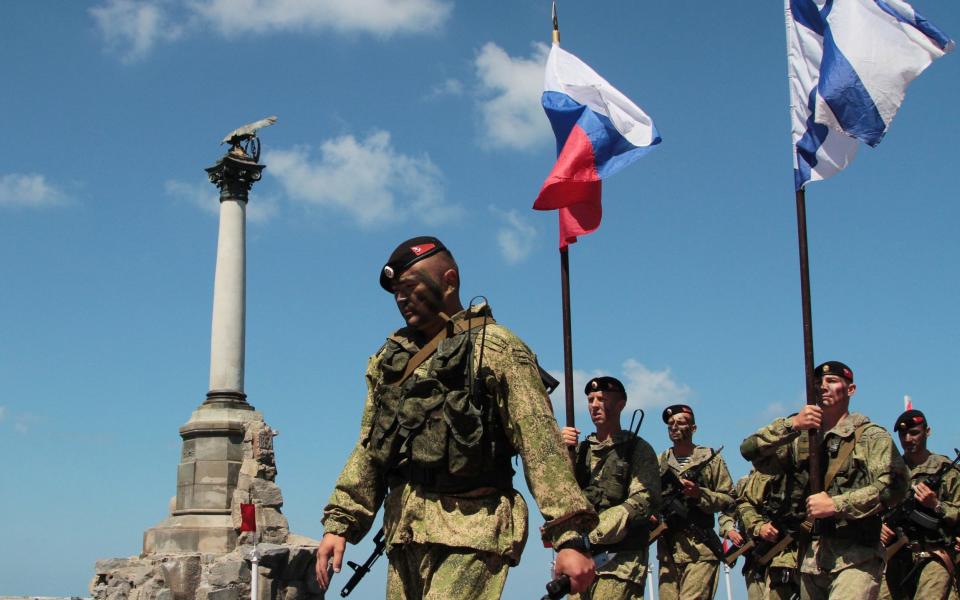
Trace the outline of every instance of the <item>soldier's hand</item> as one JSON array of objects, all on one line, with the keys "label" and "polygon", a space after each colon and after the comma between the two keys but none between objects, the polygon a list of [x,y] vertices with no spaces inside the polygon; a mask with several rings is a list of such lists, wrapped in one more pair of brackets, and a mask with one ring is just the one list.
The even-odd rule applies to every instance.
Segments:
[{"label": "soldier's hand", "polygon": [[772,523],[767,522],[762,524],[759,531],[759,536],[765,541],[773,543],[778,540],[780,532]]},{"label": "soldier's hand", "polygon": [[818,429],[822,421],[822,410],[820,406],[816,405],[805,405],[800,412],[792,417],[792,426],[794,430],[803,430]]},{"label": "soldier's hand", "polygon": [[328,566],[332,557],[332,562],[333,572],[339,573],[341,569],[346,543],[345,537],[330,533],[325,533],[317,550],[316,557],[316,574],[317,580],[322,589],[328,589],[330,582],[330,577],[328,573]]},{"label": "soldier's hand", "polygon": [[806,502],[807,516],[814,519],[827,518],[834,516],[837,512],[836,506],[832,498],[825,492],[820,492],[808,497]]},{"label": "soldier's hand", "polygon": [[889,546],[891,542],[893,542],[897,534],[885,523],[883,523],[881,529],[881,541],[884,546]]},{"label": "soldier's hand", "polygon": [[570,579],[571,594],[579,593],[586,590],[592,583],[595,577],[595,565],[592,557],[570,548],[559,550],[555,560],[554,569],[555,577],[565,573]]},{"label": "soldier's hand", "polygon": [[933,510],[935,509],[939,502],[937,494],[926,485],[920,481],[914,488],[914,494],[917,501],[927,508]]},{"label": "soldier's hand", "polygon": [[743,536],[735,529],[731,529],[725,533],[725,537],[731,541],[735,546],[742,546],[744,542]]},{"label": "soldier's hand", "polygon": [[578,428],[568,426],[561,429],[561,436],[565,445],[569,447],[576,447],[578,443],[578,437],[581,432]]},{"label": "soldier's hand", "polygon": [[685,497],[696,499],[699,499],[701,495],[700,487],[693,481],[681,478],[680,481],[683,486],[682,493]]}]

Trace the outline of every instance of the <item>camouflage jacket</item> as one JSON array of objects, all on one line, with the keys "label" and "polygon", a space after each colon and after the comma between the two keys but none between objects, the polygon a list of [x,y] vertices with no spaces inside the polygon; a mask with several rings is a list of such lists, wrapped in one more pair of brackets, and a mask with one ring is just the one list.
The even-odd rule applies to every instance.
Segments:
[{"label": "camouflage jacket", "polygon": [[[324,512],[323,523],[326,532],[344,536],[351,543],[358,543],[370,529],[380,505],[384,504],[384,523],[386,544],[422,543],[463,547],[501,555],[513,564],[518,561],[527,537],[527,507],[521,495],[514,490],[505,491],[487,488],[454,495],[431,493],[418,484],[402,483],[389,489],[386,470],[376,466],[362,442],[358,441],[339,476]],[[496,403],[499,419],[512,446],[522,458],[527,482],[545,520],[541,535],[556,546],[580,534],[585,534],[597,524],[597,515],[576,484],[551,406],[539,374],[535,356],[523,342],[505,327],[492,323],[485,326],[482,357],[485,376],[484,383]],[[380,377],[381,350],[369,360],[366,374],[368,391],[361,420],[360,441],[365,440],[372,425],[374,410],[373,392]],[[408,327],[394,333],[391,338],[413,352],[418,350],[417,338]],[[489,309],[483,306],[458,313],[452,320],[460,320],[478,316]],[[430,361],[425,361],[414,373],[426,372]],[[473,352],[474,360],[479,363],[481,352]],[[478,333],[475,343],[479,347],[481,337]]]},{"label": "camouflage jacket", "polygon": [[[702,471],[699,483],[701,495],[696,504],[698,509],[707,514],[717,513],[727,509],[732,505],[733,483],[723,457],[718,454]],[[706,545],[697,541],[689,532],[668,530],[658,538],[657,556],[659,562],[671,561],[677,564],[704,561],[718,561]],[[682,466],[676,460],[672,448],[659,454],[659,468],[662,476],[669,469],[682,478],[686,471],[708,460],[712,451],[708,448],[696,445],[688,463]]]},{"label": "camouflage jacket", "polygon": [[[770,494],[778,477],[785,476],[780,472],[767,468],[753,470],[737,498],[737,511],[744,525],[746,533],[756,542],[760,542],[760,529],[766,523],[771,521],[762,514],[769,505]],[[769,565],[773,567],[796,568],[798,543],[796,539],[772,559]],[[789,532],[780,531],[780,539]]]},{"label": "camouflage jacket", "polygon": [[[835,522],[848,522],[877,516],[884,508],[902,501],[907,491],[908,470],[890,435],[880,426],[872,423],[863,414],[851,413],[824,434],[824,454],[831,454],[825,449],[833,443],[853,438],[858,427],[865,426],[862,434],[846,464],[840,468],[828,491],[837,509]],[[832,573],[876,559],[882,559],[883,553],[880,543],[867,545],[854,539],[827,535],[814,539],[804,551],[800,571],[811,574]],[[773,456],[780,445],[793,444],[792,454],[797,468],[806,468],[807,454],[800,446],[804,443],[807,433],[793,430],[791,419],[787,417],[776,420],[748,437],[740,447],[744,458],[752,461],[764,456]],[[862,481],[863,485],[853,485],[854,481]]]},{"label": "camouflage jacket", "polygon": [[[960,473],[955,469],[951,469],[944,474],[939,490],[932,490],[937,494],[943,511],[943,515],[940,520],[943,531],[956,535],[958,523],[960,519]],[[951,459],[942,455],[931,453],[924,462],[914,466],[909,465],[911,481],[911,487],[936,474],[941,467],[950,464]],[[954,551],[952,544],[948,548],[952,555]]]},{"label": "camouflage jacket", "polygon": [[660,480],[655,452],[648,442],[626,431],[620,431],[603,441],[598,441],[595,434],[590,434],[578,448],[578,460],[582,458],[580,453],[585,453],[590,472],[594,477],[599,474],[600,468],[616,447],[631,444],[634,438],[636,442],[630,461],[630,471],[628,475],[627,495],[623,502],[599,512],[599,523],[588,535],[591,544],[615,544],[624,540],[628,534],[642,536],[641,548],[637,550],[621,550],[608,562],[597,568],[597,573],[607,575],[626,581],[642,581],[647,569],[648,547],[646,540],[649,534],[649,517],[656,514],[660,505]]}]

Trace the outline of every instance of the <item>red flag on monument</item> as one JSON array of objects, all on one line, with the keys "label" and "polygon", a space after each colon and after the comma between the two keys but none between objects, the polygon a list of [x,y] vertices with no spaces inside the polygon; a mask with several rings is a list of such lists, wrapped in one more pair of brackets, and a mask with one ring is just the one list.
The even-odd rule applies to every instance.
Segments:
[{"label": "red flag on monument", "polygon": [[240,532],[252,532],[256,531],[256,510],[254,504],[246,504],[242,503],[240,506],[241,518],[241,523]]}]

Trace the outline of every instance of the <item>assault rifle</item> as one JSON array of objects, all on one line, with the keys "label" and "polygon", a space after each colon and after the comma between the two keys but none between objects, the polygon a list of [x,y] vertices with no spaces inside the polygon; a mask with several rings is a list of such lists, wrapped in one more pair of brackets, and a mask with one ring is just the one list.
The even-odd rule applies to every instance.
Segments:
[{"label": "assault rifle", "polygon": [[[940,519],[923,510],[921,505],[916,499],[911,490],[908,497],[901,503],[887,510],[882,516],[882,520],[896,532],[897,537],[891,545],[886,548],[885,554],[888,561],[904,546],[910,542],[908,533],[936,532],[940,525]],[[922,483],[932,490],[937,493],[946,474],[960,463],[960,449],[954,448],[956,456],[952,462],[946,465],[942,465],[934,474],[924,479]]]},{"label": "assault rifle", "polygon": [[385,551],[386,544],[384,538],[384,530],[382,526],[373,539],[375,546],[374,550],[363,564],[359,565],[352,561],[347,561],[348,566],[354,570],[354,572],[346,584],[341,590],[340,595],[345,598],[352,592],[354,588],[360,581],[370,570],[372,566],[376,561]]},{"label": "assault rifle", "polygon": [[703,470],[723,449],[722,445],[718,450],[711,450],[710,456],[703,462],[682,472],[679,476],[669,469],[661,476],[663,504],[657,526],[650,532],[649,541],[651,543],[658,539],[668,528],[677,531],[687,531],[698,541],[706,545],[713,555],[720,560],[724,560],[724,552],[720,538],[715,531],[698,525],[691,520],[691,507],[683,493],[684,488],[680,480],[681,477],[698,483]]}]

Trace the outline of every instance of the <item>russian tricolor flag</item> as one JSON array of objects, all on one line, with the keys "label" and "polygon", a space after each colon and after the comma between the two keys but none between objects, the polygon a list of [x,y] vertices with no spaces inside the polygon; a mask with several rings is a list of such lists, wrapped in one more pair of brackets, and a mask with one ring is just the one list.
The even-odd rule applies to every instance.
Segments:
[{"label": "russian tricolor flag", "polygon": [[559,209],[561,248],[575,242],[578,236],[597,230],[601,219],[601,181],[641,157],[662,141],[651,118],[639,107],[582,61],[554,44],[548,57],[542,103],[556,137],[558,157],[533,206],[537,210]]}]

